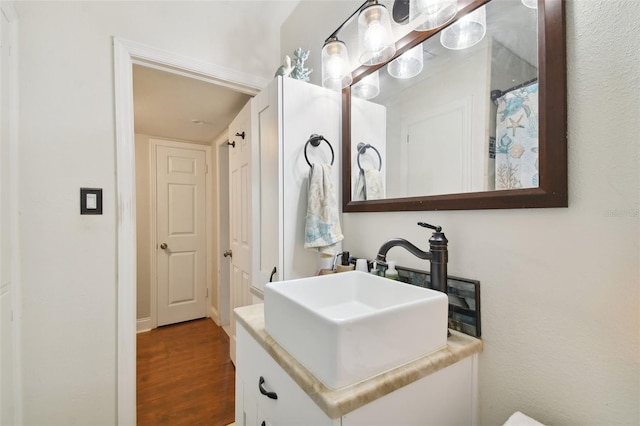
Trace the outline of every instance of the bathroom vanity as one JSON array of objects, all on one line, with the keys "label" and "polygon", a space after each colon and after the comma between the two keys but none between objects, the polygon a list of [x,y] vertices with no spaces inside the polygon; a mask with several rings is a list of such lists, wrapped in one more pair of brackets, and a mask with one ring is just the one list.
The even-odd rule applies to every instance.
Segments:
[{"label": "bathroom vanity", "polygon": [[[477,378],[477,354],[483,349],[481,340],[453,331],[444,347],[417,359],[353,384],[336,389],[327,387],[275,341],[265,330],[264,304],[236,308],[237,334],[236,394],[236,425],[340,425],[344,426],[365,425],[423,425],[428,424],[449,425],[476,424]],[[361,361],[366,362],[366,355]]]}]

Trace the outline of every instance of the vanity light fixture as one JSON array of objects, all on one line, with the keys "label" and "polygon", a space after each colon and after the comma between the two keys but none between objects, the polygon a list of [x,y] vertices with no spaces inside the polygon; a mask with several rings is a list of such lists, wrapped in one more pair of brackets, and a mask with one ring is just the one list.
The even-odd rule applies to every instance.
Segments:
[{"label": "vanity light fixture", "polygon": [[326,88],[334,90],[340,90],[350,85],[352,81],[350,66],[350,62],[347,47],[344,42],[338,40],[335,33],[326,40],[321,52],[322,68],[322,85]]},{"label": "vanity light fixture", "polygon": [[358,21],[358,26],[360,53],[360,63],[368,66],[380,64],[389,60],[396,52],[389,12],[384,5],[379,4],[377,0],[371,0],[366,2],[359,14]]},{"label": "vanity light fixture", "polygon": [[454,18],[458,11],[457,0],[412,0],[410,3],[410,22],[420,22],[415,28],[418,31],[428,31],[439,27],[447,23]]},{"label": "vanity light fixture", "polygon": [[364,78],[352,86],[351,90],[351,94],[359,98],[366,99],[371,99],[377,96],[380,92],[379,71],[375,71]]},{"label": "vanity light fixture", "polygon": [[385,6],[378,3],[378,0],[367,0],[357,9],[326,39],[321,53],[322,67],[322,85],[327,88],[335,90],[340,90],[352,84],[351,67],[347,45],[337,37],[338,33],[353,17],[358,16],[359,43],[360,47],[359,58],[362,65],[376,65],[388,61],[396,52],[389,14]]},{"label": "vanity light fixture", "polygon": [[537,9],[537,0],[522,0],[522,4],[527,7],[533,9]]},{"label": "vanity light fixture", "polygon": [[454,50],[459,50],[468,48],[480,42],[484,37],[486,33],[486,11],[485,6],[483,6],[466,15],[447,28],[441,31],[440,38],[441,44],[446,48]]},{"label": "vanity light fixture", "polygon": [[406,79],[414,77],[422,71],[423,67],[423,45],[421,43],[402,54],[387,65],[387,72],[393,77],[399,79]]}]

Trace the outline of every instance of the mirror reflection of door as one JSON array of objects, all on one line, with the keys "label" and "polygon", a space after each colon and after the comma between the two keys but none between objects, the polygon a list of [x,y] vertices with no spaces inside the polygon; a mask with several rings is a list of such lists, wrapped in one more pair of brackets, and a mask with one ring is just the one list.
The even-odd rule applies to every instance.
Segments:
[{"label": "mirror reflection of door", "polygon": [[171,146],[156,144],[156,231],[157,253],[157,310],[159,326],[206,317],[206,227],[205,223],[206,207],[206,168],[207,148],[195,145],[191,147],[185,144],[171,143]]},{"label": "mirror reflection of door", "polygon": [[472,186],[469,162],[471,161],[472,141],[469,125],[469,117],[471,113],[471,103],[469,98],[447,105],[421,109],[419,116],[409,117],[401,123],[401,150],[405,167],[399,176],[402,184],[402,196],[419,196],[425,194],[437,194],[456,193],[470,190]]}]

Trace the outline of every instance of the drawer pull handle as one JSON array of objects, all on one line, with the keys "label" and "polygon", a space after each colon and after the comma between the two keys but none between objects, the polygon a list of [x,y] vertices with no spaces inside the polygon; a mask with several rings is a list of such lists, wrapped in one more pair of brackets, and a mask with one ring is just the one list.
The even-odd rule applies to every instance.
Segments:
[{"label": "drawer pull handle", "polygon": [[259,389],[261,394],[266,396],[271,399],[275,399],[274,400],[278,398],[276,393],[274,392],[267,391],[264,387],[265,379],[261,376],[260,375],[259,384]]}]

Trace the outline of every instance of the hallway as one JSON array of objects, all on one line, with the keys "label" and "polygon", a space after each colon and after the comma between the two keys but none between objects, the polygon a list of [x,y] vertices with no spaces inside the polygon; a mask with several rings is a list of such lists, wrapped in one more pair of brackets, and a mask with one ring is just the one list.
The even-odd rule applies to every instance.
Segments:
[{"label": "hallway", "polygon": [[226,333],[209,319],[201,319],[163,327],[137,335],[137,422],[138,426],[189,425],[223,426],[234,422],[235,379],[235,369],[229,357],[229,339]]}]

